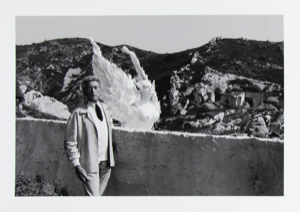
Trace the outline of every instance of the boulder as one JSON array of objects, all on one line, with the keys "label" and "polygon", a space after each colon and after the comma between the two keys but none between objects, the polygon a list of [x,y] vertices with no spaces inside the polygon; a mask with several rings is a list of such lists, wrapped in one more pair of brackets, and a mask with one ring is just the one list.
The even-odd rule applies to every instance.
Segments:
[{"label": "boulder", "polygon": [[198,58],[197,57],[193,57],[191,61],[191,64],[195,64],[198,60]]},{"label": "boulder", "polygon": [[242,118],[241,116],[242,120],[241,124],[242,128],[246,128],[248,123],[250,124],[250,118],[248,114],[247,113],[243,113]]},{"label": "boulder", "polygon": [[186,111],[188,104],[189,106],[189,101],[187,98],[187,101],[184,107],[180,109],[180,113],[181,115],[185,115],[187,113],[187,109]]},{"label": "boulder", "polygon": [[17,88],[16,93],[16,97],[23,98],[24,98],[24,94],[26,93],[27,87],[26,85],[21,85]]},{"label": "boulder", "polygon": [[252,118],[249,130],[250,133],[251,131],[251,134],[255,136],[259,136],[265,134],[267,134],[269,131],[266,125],[263,117],[259,114],[257,115],[256,115]]},{"label": "boulder", "polygon": [[234,125],[238,125],[242,124],[242,118],[236,118],[238,119],[234,119],[233,122]]},{"label": "boulder", "polygon": [[279,95],[278,97],[272,96],[271,96],[267,98],[266,103],[272,104],[273,105],[277,107],[279,107]]},{"label": "boulder", "polygon": [[214,119],[217,121],[222,121],[225,115],[224,112],[220,112],[222,113],[219,113],[215,115],[214,114]]},{"label": "boulder", "polygon": [[195,64],[198,60],[199,54],[199,52],[195,52],[195,55],[194,53],[193,57],[191,61],[191,64]]},{"label": "boulder", "polygon": [[179,95],[179,91],[175,89],[172,88],[170,92],[169,98],[170,102],[170,106],[172,107],[176,105],[177,103],[178,105]]},{"label": "boulder", "polygon": [[23,111],[27,108],[29,113],[33,113],[35,116],[40,118],[55,117],[58,119],[67,120],[70,114],[70,113],[67,106],[53,98],[48,96],[44,96],[39,92],[33,90],[28,92],[24,95],[24,99],[22,103],[23,107]]},{"label": "boulder", "polygon": [[194,90],[195,89],[194,86],[189,86],[185,92],[182,94],[185,96],[189,96]]},{"label": "boulder", "polygon": [[18,118],[22,118],[27,117],[26,113],[23,111],[22,104],[18,104],[20,105],[17,105],[16,110],[16,117]]},{"label": "boulder", "polygon": [[218,107],[214,104],[210,102],[206,102],[202,104],[202,108],[205,112],[216,111],[218,110]]},{"label": "boulder", "polygon": [[202,98],[197,91],[195,91],[193,92],[194,96],[194,101],[196,102],[196,106],[199,107],[201,107],[202,99]]},{"label": "boulder", "polygon": [[264,116],[265,124],[266,122],[267,127],[270,125],[272,117],[272,116],[268,114]]},{"label": "boulder", "polygon": [[225,123],[221,121],[222,122],[219,122],[214,125],[214,129],[212,131],[213,133],[220,134],[233,133],[231,132],[236,131],[240,129],[240,126],[236,126],[234,125],[234,121],[230,121],[229,123]]},{"label": "boulder", "polygon": [[227,127],[225,126],[220,122],[215,125],[213,130],[211,131],[216,134],[221,134],[226,131]]},{"label": "boulder", "polygon": [[272,84],[266,87],[266,91],[270,93],[276,90],[276,88],[274,84]]},{"label": "boulder", "polygon": [[209,101],[215,102],[215,93],[212,91],[208,92],[207,91],[208,100],[211,100]]},{"label": "boulder", "polygon": [[278,122],[283,125],[284,123],[284,114],[282,113],[283,114],[279,115],[275,121],[276,122]]},{"label": "boulder", "polygon": [[205,87],[200,87],[202,88],[197,89],[197,91],[202,97],[207,96],[207,89],[206,91]]},{"label": "boulder", "polygon": [[[205,102],[209,100],[208,92],[205,86],[201,83],[196,83],[195,86],[195,91],[193,91],[197,93],[194,93],[194,98],[197,94],[201,97],[201,101],[202,100]],[[196,100],[195,100],[196,102],[198,101]]]},{"label": "boulder", "polygon": [[180,110],[180,113],[181,115],[185,115],[187,112],[187,110],[183,108]]},{"label": "boulder", "polygon": [[209,100],[209,96],[208,98],[207,92],[206,94],[202,95],[201,96],[205,102]]},{"label": "boulder", "polygon": [[182,124],[182,127],[183,129],[185,124],[189,124],[191,127],[196,128],[200,128],[201,126],[200,122],[199,121],[199,120],[195,121],[187,121]]},{"label": "boulder", "polygon": [[261,112],[262,111],[273,111],[277,112],[278,111],[277,106],[276,108],[273,104],[265,103],[261,102],[255,109],[255,111]]},{"label": "boulder", "polygon": [[272,133],[272,134],[277,136],[280,137],[284,134],[284,127],[283,123],[282,125],[278,123],[271,123],[270,126],[270,133]]},{"label": "boulder", "polygon": [[274,122],[270,124],[270,132],[274,133],[279,136],[284,134],[284,116],[282,113],[281,116],[280,114],[278,118],[277,116],[277,118]]}]

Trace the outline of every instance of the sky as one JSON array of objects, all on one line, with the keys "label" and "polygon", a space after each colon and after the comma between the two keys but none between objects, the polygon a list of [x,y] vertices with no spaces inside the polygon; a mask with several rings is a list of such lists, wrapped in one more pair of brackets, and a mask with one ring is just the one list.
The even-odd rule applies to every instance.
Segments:
[{"label": "sky", "polygon": [[136,47],[145,50],[152,51],[158,53],[173,53],[201,46],[209,42],[212,38],[220,36],[223,38],[245,38],[249,39],[275,42],[284,40],[283,19],[283,15],[151,15],[133,15],[121,16],[117,15],[115,16],[16,16],[16,45],[22,45],[42,42],[45,40],[76,37],[85,38],[93,37],[95,41],[111,46],[124,44]]}]

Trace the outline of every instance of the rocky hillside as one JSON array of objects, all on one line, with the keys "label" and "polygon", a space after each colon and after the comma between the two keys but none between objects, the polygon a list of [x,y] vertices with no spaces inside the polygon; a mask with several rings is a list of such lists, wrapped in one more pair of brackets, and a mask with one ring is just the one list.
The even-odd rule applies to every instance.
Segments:
[{"label": "rocky hillside", "polygon": [[[161,118],[155,126],[155,130],[170,130],[207,133],[214,134],[244,134],[250,136],[270,137],[277,136],[283,138],[283,125],[284,61],[283,42],[276,42],[248,40],[243,38],[237,39],[223,39],[219,37],[213,39],[208,43],[200,47],[170,54],[158,54],[150,51],[146,51],[126,45],[130,50],[135,52],[142,66],[151,80],[156,80],[156,89],[162,108]],[[16,46],[16,117],[30,117],[66,120],[69,115],[83,99],[79,82],[86,76],[92,74],[91,60],[92,56],[92,47],[88,39],[76,38],[64,38],[30,45]],[[122,45],[110,47],[97,42],[105,57],[122,68],[125,72],[134,76],[136,73],[128,55],[121,52]]]}]

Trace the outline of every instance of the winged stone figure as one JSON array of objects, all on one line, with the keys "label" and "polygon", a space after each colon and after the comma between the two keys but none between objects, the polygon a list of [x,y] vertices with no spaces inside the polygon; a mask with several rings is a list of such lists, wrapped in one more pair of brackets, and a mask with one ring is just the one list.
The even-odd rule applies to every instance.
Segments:
[{"label": "winged stone figure", "polygon": [[148,130],[152,129],[154,122],[158,121],[161,112],[160,103],[159,103],[155,89],[155,82],[151,83],[140,64],[134,52],[128,50],[128,48],[124,46],[122,49],[123,53],[129,54],[138,75],[134,78],[127,74],[121,69],[103,57],[99,46],[98,46],[91,37],[90,41],[93,47],[93,53],[92,64],[94,75],[100,78],[101,82],[101,98],[106,106],[108,111],[112,118],[119,121],[122,127]]}]

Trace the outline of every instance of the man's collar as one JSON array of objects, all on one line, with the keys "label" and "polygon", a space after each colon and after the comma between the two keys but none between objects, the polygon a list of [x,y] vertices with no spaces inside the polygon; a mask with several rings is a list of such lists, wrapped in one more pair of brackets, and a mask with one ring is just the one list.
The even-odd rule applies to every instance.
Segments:
[{"label": "man's collar", "polygon": [[95,108],[95,104],[96,104],[101,107],[100,101],[97,101],[97,103],[89,101],[88,101],[87,105],[88,107],[92,107]]},{"label": "man's collar", "polygon": [[94,107],[96,103],[94,102],[88,101],[87,105],[93,107]]}]

